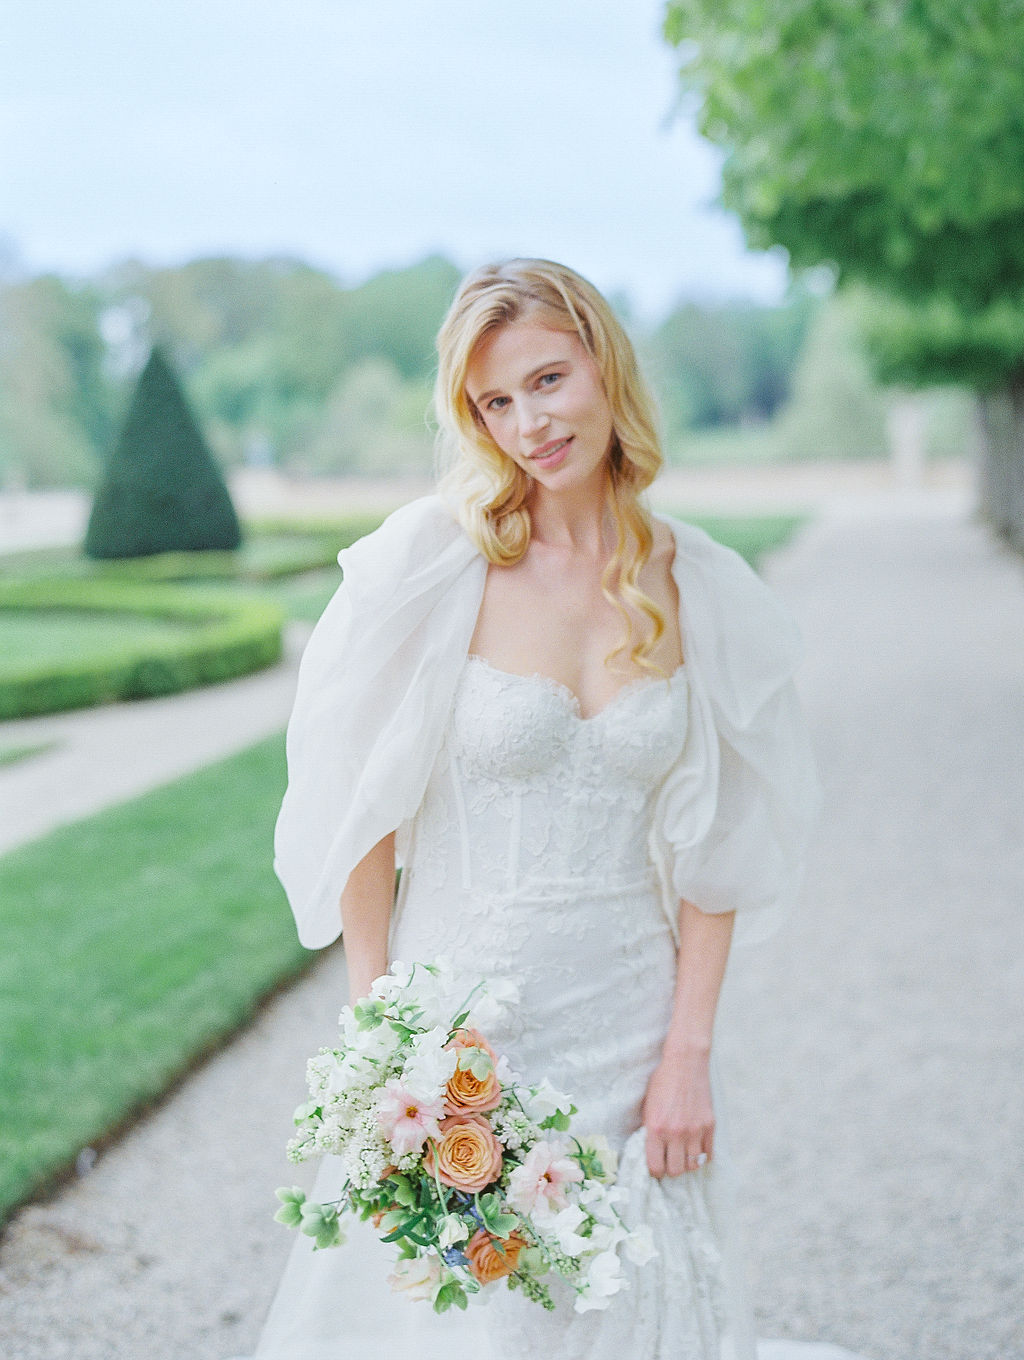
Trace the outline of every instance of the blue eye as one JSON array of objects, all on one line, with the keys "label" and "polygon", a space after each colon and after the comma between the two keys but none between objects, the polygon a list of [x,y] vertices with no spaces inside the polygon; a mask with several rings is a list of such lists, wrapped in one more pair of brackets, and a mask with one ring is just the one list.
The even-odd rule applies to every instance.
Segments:
[{"label": "blue eye", "polygon": [[542,384],[550,384],[559,380],[562,374],[558,372],[553,372],[542,375],[539,381]]},{"label": "blue eye", "polygon": [[494,397],[487,404],[488,410],[503,410],[509,399],[506,397]]}]

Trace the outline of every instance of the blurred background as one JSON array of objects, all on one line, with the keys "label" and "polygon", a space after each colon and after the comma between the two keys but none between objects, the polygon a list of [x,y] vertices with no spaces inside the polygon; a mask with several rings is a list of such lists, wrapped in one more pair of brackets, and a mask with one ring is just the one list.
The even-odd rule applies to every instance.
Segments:
[{"label": "blurred background", "polygon": [[1024,888],[1024,67],[1024,14],[1016,1],[600,0],[583,5],[249,0],[141,8],[121,0],[41,0],[6,16],[0,64],[0,1224],[0,1324],[17,1360],[225,1355],[253,1344],[289,1243],[269,1219],[305,1055],[330,1036],[344,987],[343,954],[302,951],[270,865],[273,822],[285,782],[283,736],[304,639],[340,580],[336,552],[431,484],[433,336],[464,270],[497,257],[538,254],[576,267],[609,297],[632,335],[658,402],[666,463],[653,504],[699,523],[762,570],[798,615],[808,647],[801,682],[827,788],[824,822],[797,921],[755,961],[736,962],[723,1010],[754,1299],[763,1333],[841,1342],[877,1360],[1009,1360],[1021,1356],[1024,1219],[1020,1172],[1021,903]]}]

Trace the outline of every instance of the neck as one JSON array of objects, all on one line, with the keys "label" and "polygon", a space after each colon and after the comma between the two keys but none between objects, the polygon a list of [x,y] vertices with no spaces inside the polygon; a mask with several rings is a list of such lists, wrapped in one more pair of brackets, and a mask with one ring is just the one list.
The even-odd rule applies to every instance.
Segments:
[{"label": "neck", "polygon": [[585,483],[562,492],[554,492],[536,482],[526,502],[531,515],[531,539],[547,545],[600,556],[608,547],[607,523],[609,518],[606,502],[606,471],[603,467],[596,470],[594,477]]}]

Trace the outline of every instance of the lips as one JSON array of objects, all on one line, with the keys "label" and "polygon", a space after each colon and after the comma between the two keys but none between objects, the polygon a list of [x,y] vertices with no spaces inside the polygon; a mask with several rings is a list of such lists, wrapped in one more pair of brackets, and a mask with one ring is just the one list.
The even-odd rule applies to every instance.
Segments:
[{"label": "lips", "polygon": [[570,443],[572,436],[549,441],[528,456],[532,460],[537,461],[544,460],[553,456],[558,453],[566,446]]}]

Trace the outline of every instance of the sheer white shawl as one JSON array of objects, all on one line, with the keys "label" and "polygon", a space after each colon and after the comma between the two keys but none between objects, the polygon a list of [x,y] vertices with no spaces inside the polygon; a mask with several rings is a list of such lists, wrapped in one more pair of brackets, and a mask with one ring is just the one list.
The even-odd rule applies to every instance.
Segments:
[{"label": "sheer white shawl", "polygon": [[[400,863],[436,757],[480,608],[487,564],[439,495],[410,502],[338,557],[345,577],[317,624],[304,653],[287,738],[288,785],[275,831],[275,870],[285,889],[304,945],[319,949],[341,933],[339,898],[354,866],[381,838],[394,830]],[[737,911],[736,941],[755,941],[770,933],[797,892],[819,797],[814,762],[792,677],[801,649],[796,625],[784,606],[740,556],[683,521],[662,515],[677,540],[673,571],[680,597],[680,623],[690,699],[685,747],[659,792],[650,847],[661,881],[665,911],[674,927],[681,896],[709,912]]]}]

